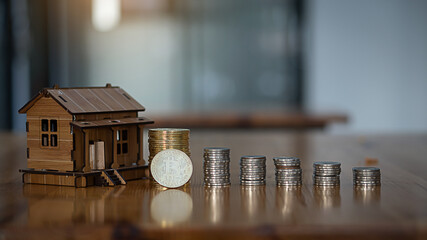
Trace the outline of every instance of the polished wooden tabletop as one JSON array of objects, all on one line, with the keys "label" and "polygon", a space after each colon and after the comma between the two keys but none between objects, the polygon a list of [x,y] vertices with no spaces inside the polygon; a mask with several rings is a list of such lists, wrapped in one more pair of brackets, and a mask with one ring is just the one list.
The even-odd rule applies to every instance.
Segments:
[{"label": "polished wooden tabletop", "polygon": [[[407,135],[356,135],[344,136],[330,135],[320,132],[287,131],[274,129],[262,130],[200,130],[191,131],[191,148],[194,171],[190,184],[180,189],[164,189],[147,179],[128,182],[126,186],[81,188],[23,184],[18,169],[26,167],[25,150],[25,135],[0,133],[0,239],[81,239],[186,239],[201,238],[206,239],[235,238],[256,239],[260,238],[315,239],[427,239],[427,134]],[[225,146],[231,148],[231,186],[219,188],[203,187],[202,152],[205,146]],[[299,188],[275,187],[273,157],[281,155],[301,157],[303,172],[303,186]],[[239,185],[239,157],[248,154],[267,155],[267,185],[259,187],[243,187]],[[312,183],[312,165],[313,161],[338,161],[342,163],[341,186],[333,188],[315,188]],[[382,186],[371,190],[361,190],[353,187],[351,167],[377,164],[381,168]]]}]

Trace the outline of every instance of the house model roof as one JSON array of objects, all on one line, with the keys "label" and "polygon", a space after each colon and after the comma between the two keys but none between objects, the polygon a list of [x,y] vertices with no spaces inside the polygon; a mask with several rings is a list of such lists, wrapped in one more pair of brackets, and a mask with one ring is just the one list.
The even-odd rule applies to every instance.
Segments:
[{"label": "house model roof", "polygon": [[69,88],[47,88],[43,90],[19,110],[19,113],[26,113],[35,103],[39,99],[44,96],[48,97],[50,96],[70,113],[73,114],[101,113],[110,112],[137,111],[143,111],[146,109],[120,87],[112,87],[108,83],[106,87]]}]

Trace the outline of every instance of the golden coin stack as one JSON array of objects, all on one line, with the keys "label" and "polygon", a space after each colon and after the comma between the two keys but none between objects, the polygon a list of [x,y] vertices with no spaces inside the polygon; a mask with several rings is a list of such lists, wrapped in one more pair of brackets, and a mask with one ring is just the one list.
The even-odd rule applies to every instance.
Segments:
[{"label": "golden coin stack", "polygon": [[148,138],[149,145],[149,164],[150,164],[155,155],[163,150],[168,149],[175,149],[180,150],[187,154],[190,158],[189,140],[190,130],[188,129],[164,128],[158,128],[154,129],[149,129],[149,140]]}]

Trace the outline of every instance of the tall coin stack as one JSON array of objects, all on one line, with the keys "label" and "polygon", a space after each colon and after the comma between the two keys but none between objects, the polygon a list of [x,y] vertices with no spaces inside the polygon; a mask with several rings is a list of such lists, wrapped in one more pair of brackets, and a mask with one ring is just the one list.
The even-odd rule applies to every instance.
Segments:
[{"label": "tall coin stack", "polygon": [[298,158],[292,157],[274,157],[273,160],[275,165],[276,173],[275,172],[276,177],[276,181],[277,185],[290,186],[297,186],[302,184],[302,170],[300,167],[300,161]]},{"label": "tall coin stack", "polygon": [[161,128],[157,128],[155,129],[149,129],[149,140],[148,138],[149,145],[149,164],[150,164],[155,155],[161,151],[167,149],[175,149],[180,150],[187,154],[190,158],[189,139],[190,129]]},{"label": "tall coin stack", "polygon": [[380,169],[376,167],[354,167],[353,170],[353,184],[356,186],[360,186],[364,187],[375,186],[381,185],[381,176]]},{"label": "tall coin stack", "polygon": [[337,162],[315,162],[313,165],[314,169],[313,178],[314,184],[318,186],[338,186],[340,185],[340,181],[341,163]]},{"label": "tall coin stack", "polygon": [[203,164],[204,171],[204,182],[206,186],[223,186],[230,185],[230,173],[229,169],[230,157],[230,148],[208,147],[204,149],[204,166]]},{"label": "tall coin stack", "polygon": [[266,157],[264,156],[242,156],[240,162],[240,184],[243,185],[265,185],[266,169]]}]

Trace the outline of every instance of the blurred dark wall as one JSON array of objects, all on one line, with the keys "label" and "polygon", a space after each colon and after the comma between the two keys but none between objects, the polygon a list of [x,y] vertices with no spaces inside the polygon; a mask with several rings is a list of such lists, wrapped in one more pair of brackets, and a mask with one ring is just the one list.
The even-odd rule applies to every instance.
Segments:
[{"label": "blurred dark wall", "polygon": [[[90,21],[90,13],[91,1],[81,0],[0,0],[0,45],[1,49],[0,60],[0,110],[3,116],[0,120],[0,129],[6,130],[11,129],[22,131],[25,127],[25,116],[16,113],[28,100],[42,89],[57,84],[63,87],[74,86],[84,86],[88,81],[86,75],[87,71],[86,56],[84,45],[85,37],[82,27]],[[70,84],[70,79],[74,80]]]},{"label": "blurred dark wall", "polygon": [[[57,84],[61,87],[99,85],[109,82],[124,87],[136,98],[153,111],[207,111],[212,110],[245,111],[292,108],[303,108],[303,83],[304,77],[302,45],[304,18],[304,1],[296,0],[219,0],[215,1],[207,0],[121,0],[121,19],[119,25],[108,31],[99,31],[93,24],[92,0],[1,0],[2,8],[1,42],[6,54],[2,54],[2,101],[1,110],[7,113],[0,123],[1,128],[23,130],[25,125],[25,116],[17,115],[17,110],[41,89]],[[163,75],[156,72],[168,72]],[[165,96],[158,99],[159,94]]]},{"label": "blurred dark wall", "polygon": [[12,72],[11,65],[12,67],[13,46],[12,33],[11,14],[9,10],[11,7],[10,0],[0,0],[0,66],[0,109],[2,116],[0,119],[0,129],[7,129],[11,128],[11,119],[9,115],[11,108],[11,78]]}]

